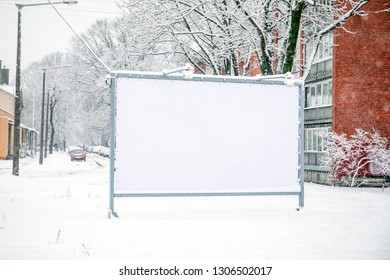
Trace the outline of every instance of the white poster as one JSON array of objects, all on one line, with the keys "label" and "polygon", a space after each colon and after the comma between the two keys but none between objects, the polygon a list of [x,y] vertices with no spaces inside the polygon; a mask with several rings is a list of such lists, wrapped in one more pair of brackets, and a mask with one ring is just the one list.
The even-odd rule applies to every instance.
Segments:
[{"label": "white poster", "polygon": [[270,191],[298,191],[298,111],[299,89],[295,87],[255,84],[167,80],[119,78],[117,82],[117,133],[116,138],[115,193],[167,193]]}]

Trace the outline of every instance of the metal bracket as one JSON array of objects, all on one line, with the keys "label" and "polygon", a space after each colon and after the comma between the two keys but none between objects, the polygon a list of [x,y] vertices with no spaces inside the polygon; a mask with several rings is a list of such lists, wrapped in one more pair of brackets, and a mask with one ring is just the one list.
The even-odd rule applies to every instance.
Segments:
[{"label": "metal bracket", "polygon": [[171,74],[181,72],[193,70],[193,68],[189,65],[191,64],[186,64],[185,66],[177,68],[170,70],[163,70],[162,73],[164,76],[167,76]]}]

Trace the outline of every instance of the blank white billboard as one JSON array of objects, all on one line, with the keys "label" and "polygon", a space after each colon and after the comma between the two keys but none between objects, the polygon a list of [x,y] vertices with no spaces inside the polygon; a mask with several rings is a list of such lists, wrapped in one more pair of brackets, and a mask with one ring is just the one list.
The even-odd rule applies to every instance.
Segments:
[{"label": "blank white billboard", "polygon": [[117,78],[117,101],[115,179],[115,193],[172,193],[264,191],[266,189],[273,191],[299,191],[298,176],[298,126],[299,88],[275,85],[191,81],[123,78]]}]

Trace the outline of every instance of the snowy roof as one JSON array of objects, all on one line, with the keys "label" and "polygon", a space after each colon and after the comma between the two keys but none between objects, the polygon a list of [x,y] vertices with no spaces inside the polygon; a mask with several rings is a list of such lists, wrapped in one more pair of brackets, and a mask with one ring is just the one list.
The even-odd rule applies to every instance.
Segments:
[{"label": "snowy roof", "polygon": [[[34,129],[24,125],[25,124],[20,124],[20,127],[25,129],[36,133],[39,134],[39,132],[38,131]],[[12,124],[14,124],[14,120],[5,116],[0,116],[0,119],[5,119],[11,123]]]},{"label": "snowy roof", "polygon": [[0,119],[4,119],[8,121],[13,123],[13,120],[12,119],[5,116],[0,116]]},{"label": "snowy roof", "polygon": [[20,124],[20,127],[28,130],[36,133],[39,134],[39,132],[38,131],[34,129],[24,125],[25,124]]},{"label": "snowy roof", "polygon": [[1,90],[13,96],[15,96],[15,86],[6,85],[4,84],[5,85],[0,85],[0,90]]}]

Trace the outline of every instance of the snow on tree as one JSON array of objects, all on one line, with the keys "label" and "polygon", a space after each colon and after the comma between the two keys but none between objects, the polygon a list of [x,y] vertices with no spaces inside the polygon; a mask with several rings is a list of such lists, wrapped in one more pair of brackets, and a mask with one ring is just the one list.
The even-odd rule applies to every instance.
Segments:
[{"label": "snow on tree", "polygon": [[332,132],[327,135],[324,135],[324,138],[327,143],[326,153],[321,157],[321,163],[322,165],[330,168],[329,176],[329,180],[336,186],[340,183],[341,180],[344,175],[344,168],[348,160],[349,160],[351,147],[345,134],[338,135],[337,133]]},{"label": "snow on tree", "polygon": [[311,45],[306,63],[303,68],[305,79],[308,74],[316,52],[322,38],[337,27],[342,27],[344,22],[353,15],[364,15],[361,9],[370,0],[343,0],[335,1],[325,0],[319,1],[297,0],[290,1],[284,0],[193,0],[189,1],[173,0],[120,0],[119,2],[126,18],[138,23],[143,27],[137,39],[143,52],[151,54],[162,46],[166,46],[168,42],[175,45],[173,52],[183,55],[201,72],[206,72],[202,65],[212,70],[212,74],[247,75],[252,69],[251,60],[255,56],[259,62],[262,74],[266,75],[292,72],[298,44]]},{"label": "snow on tree", "polygon": [[[45,135],[45,131],[40,131],[41,123],[43,80],[43,67],[62,66],[67,64],[65,55],[61,53],[57,52],[44,57],[41,61],[33,63],[23,72],[22,79],[22,86],[24,94],[23,103],[23,107],[22,122],[27,125],[37,130]],[[45,113],[44,118],[46,119],[47,116],[46,111],[49,106],[49,119],[51,116],[51,122],[47,129],[51,132],[48,138],[52,137],[53,139],[49,142],[54,141],[55,135],[57,138],[58,130],[61,125],[58,120],[58,115],[65,105],[64,100],[68,100],[71,96],[69,91],[67,91],[68,84],[67,75],[70,70],[63,68],[51,69],[46,71],[45,86],[45,100],[44,109]],[[54,102],[51,107],[50,102],[55,99],[61,100],[55,107]],[[67,129],[63,128],[62,133]],[[47,100],[47,96],[49,96],[49,100]]]},{"label": "snow on tree", "polygon": [[[354,187],[366,183],[365,179],[367,175],[389,176],[390,152],[387,138],[382,137],[377,131],[368,132],[361,129],[356,129],[356,132],[348,138],[345,134],[338,135],[337,133],[333,132],[328,135],[327,140],[328,146],[325,154],[322,158],[322,165],[330,168],[329,179],[335,186],[339,184],[346,184],[347,186]],[[375,166],[375,175],[372,170],[371,166]]]}]

